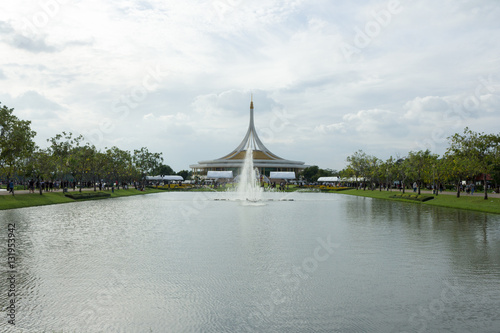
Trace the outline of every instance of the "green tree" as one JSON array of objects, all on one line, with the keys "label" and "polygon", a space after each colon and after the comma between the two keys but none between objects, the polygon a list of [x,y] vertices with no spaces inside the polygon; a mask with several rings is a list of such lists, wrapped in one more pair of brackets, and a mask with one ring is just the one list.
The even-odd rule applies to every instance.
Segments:
[{"label": "green tree", "polygon": [[396,161],[392,156],[380,165],[380,167],[385,177],[386,185],[386,189],[388,192],[390,188],[392,190],[393,179],[394,180],[396,176],[396,170],[395,165]]},{"label": "green tree", "polygon": [[[496,161],[492,171],[491,174],[491,176],[495,184],[496,193],[499,193],[500,187],[500,161],[498,157],[496,157]],[[497,156],[499,155],[497,154],[496,154]]]},{"label": "green tree", "polygon": [[84,138],[81,134],[75,138],[71,132],[67,133],[63,131],[62,133],[55,136],[47,140],[50,144],[48,152],[51,155],[55,162],[55,166],[54,170],[55,174],[55,178],[59,178],[60,180],[65,181],[69,180],[68,175],[70,172],[70,160],[74,151],[75,147],[80,145]]},{"label": "green tree", "polygon": [[[53,176],[55,161],[53,158],[49,149],[39,149],[31,154],[27,160],[26,167],[26,172],[28,176],[33,178],[37,180],[40,185],[42,181],[47,180]],[[39,188],[39,194],[42,195],[43,194],[41,185]]]},{"label": "green tree", "polygon": [[14,109],[10,109],[5,106],[0,106],[0,167],[5,175],[9,178],[17,173],[18,170],[34,152],[36,148],[36,146],[33,139],[37,133],[30,128],[31,122],[26,120],[20,120],[13,113]]},{"label": "green tree", "polygon": [[488,199],[487,188],[487,175],[494,171],[496,156],[500,142],[498,135],[487,134],[474,132],[465,127],[463,135],[457,133],[448,138],[450,142],[450,146],[449,149],[453,154],[462,158],[467,158],[471,167],[475,170],[476,175],[482,174],[484,186],[484,199]]},{"label": "green tree", "polygon": [[91,170],[93,159],[96,153],[96,147],[88,143],[83,146],[77,145],[72,150],[71,157],[69,162],[70,168],[74,177],[80,184],[79,191],[81,192],[85,182],[92,178],[92,172]]},{"label": "green tree", "polygon": [[327,169],[323,169],[319,168],[318,171],[318,173],[316,175],[316,180],[321,177],[331,177],[338,176],[338,172],[337,170]]},{"label": "green tree", "polygon": [[162,164],[159,165],[159,166],[154,169],[152,173],[155,175],[159,175],[163,176],[168,175],[174,175],[175,173],[173,169],[168,165]]},{"label": "green tree", "polygon": [[347,166],[347,167],[339,171],[339,177],[343,180],[347,180],[354,177],[354,172],[350,166]]},{"label": "green tree", "polygon": [[191,175],[191,171],[186,170],[182,170],[177,173],[177,175],[178,175],[182,176],[184,180],[185,180],[189,179]]},{"label": "green tree", "polygon": [[132,162],[132,156],[130,152],[121,149],[115,146],[111,148],[106,150],[105,167],[106,172],[105,172],[108,176],[108,182],[117,182],[118,190],[120,186],[120,182],[124,180],[129,179],[129,175],[135,172],[131,170]]},{"label": "green tree", "polygon": [[475,169],[472,165],[467,157],[461,154],[454,154],[449,148],[445,155],[443,162],[443,166],[446,173],[446,180],[455,184],[457,192],[456,196],[459,198],[460,196],[460,189],[462,180],[466,179],[470,177],[475,173]]},{"label": "green tree", "polygon": [[108,160],[106,154],[100,151],[95,151],[95,153],[91,156],[90,165],[90,173],[91,173],[94,190],[95,192],[97,189],[97,183],[101,181],[102,177],[105,173],[105,169],[107,165]]},{"label": "green tree", "polygon": [[347,157],[348,166],[352,171],[353,176],[355,177],[356,189],[358,189],[358,182],[359,176],[363,178],[364,185],[364,189],[366,189],[366,180],[369,169],[369,156],[361,150],[359,150],[352,155]]},{"label": "green tree", "polygon": [[409,163],[408,158],[404,157],[397,157],[397,159],[394,164],[393,169],[398,178],[403,193],[405,193],[406,183],[407,180],[410,173],[410,167]]},{"label": "green tree", "polygon": [[314,178],[317,174],[319,170],[319,167],[317,166],[310,166],[312,167],[308,167],[303,170],[302,170],[301,174],[307,182],[313,182],[317,180],[317,177],[316,179]]},{"label": "green tree", "polygon": [[427,162],[430,168],[427,168],[424,173],[424,181],[429,184],[432,183],[433,190],[433,194],[438,195],[439,191],[440,184],[445,180],[446,172],[446,166],[444,158],[439,158],[439,156],[435,154],[431,154]]},{"label": "green tree", "polygon": [[431,153],[428,149],[424,151],[421,150],[416,152],[412,151],[409,152],[407,160],[408,160],[409,172],[413,179],[417,184],[418,194],[421,195],[421,190],[422,184],[424,179],[428,179],[431,177],[428,175],[432,174],[432,161],[437,157]]},{"label": "green tree", "polygon": [[339,172],[335,170],[329,169],[322,169],[317,166],[312,166],[307,168],[306,168],[299,174],[301,175],[308,181],[312,182],[316,182],[320,177],[329,177],[338,176]]},{"label": "green tree", "polygon": [[367,156],[367,168],[366,177],[369,181],[370,185],[370,189],[373,191],[374,190],[377,183],[380,187],[381,180],[383,177],[383,173],[381,169],[381,160],[374,156]]},{"label": "green tree", "polygon": [[142,185],[144,186],[146,177],[147,175],[151,175],[152,171],[156,168],[163,162],[163,158],[161,157],[161,153],[154,153],[150,152],[145,146],[139,150],[134,150],[133,159],[134,164],[138,171],[141,176],[142,181]]}]

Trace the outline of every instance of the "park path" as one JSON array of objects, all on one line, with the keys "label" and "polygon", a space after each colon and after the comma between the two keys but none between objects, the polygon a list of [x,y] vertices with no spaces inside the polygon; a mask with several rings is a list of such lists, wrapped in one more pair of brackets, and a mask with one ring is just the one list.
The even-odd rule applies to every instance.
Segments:
[{"label": "park path", "polygon": [[[482,192],[475,192],[474,195],[468,194],[465,192],[461,192],[460,196],[467,196],[480,197],[484,197],[484,193]],[[456,196],[456,192],[444,191],[442,192],[440,192],[439,195],[452,195]],[[496,193],[488,193],[488,198],[500,198],[500,194]],[[430,190],[421,190],[421,193],[424,194],[432,194],[432,191]],[[405,193],[413,193],[413,191],[411,190],[406,190]]]},{"label": "park path", "polygon": [[[480,193],[477,192],[473,195],[468,194],[462,191],[461,196],[466,196],[483,197],[485,193],[479,192]],[[28,194],[30,190],[16,190],[14,195]],[[439,195],[452,195],[456,196],[456,192],[444,191],[445,192],[440,192]],[[498,193],[489,193],[488,196],[490,198],[500,198],[500,194]],[[4,189],[0,189],[0,195],[11,195],[8,191]],[[432,194],[432,191],[428,190],[421,190],[421,193],[426,194]],[[84,191],[92,191],[95,189],[91,188],[85,188],[81,190]],[[71,188],[70,190],[69,188],[68,193],[76,192],[75,193],[79,191],[77,188],[74,192]],[[413,191],[411,190],[406,190],[405,193],[413,193]],[[52,192],[62,192],[61,188],[60,190],[54,191]],[[394,190],[391,192],[399,192],[398,190]],[[39,193],[38,190],[35,190],[35,193]],[[48,193],[44,191],[43,193]]]},{"label": "park path", "polygon": [[[29,194],[29,190],[15,190],[14,194],[16,195]],[[1,190],[0,188],[0,195],[12,195],[7,190],[2,188]],[[82,191],[94,191],[94,189],[92,188],[83,188]],[[79,189],[76,189],[74,192],[71,188],[70,190],[69,188],[68,193],[75,193],[79,191]],[[51,192],[62,192],[62,189],[58,189],[60,190],[55,190]],[[39,190],[37,188],[35,191],[35,194],[39,194]],[[43,191],[43,193],[48,193],[50,192]]]}]

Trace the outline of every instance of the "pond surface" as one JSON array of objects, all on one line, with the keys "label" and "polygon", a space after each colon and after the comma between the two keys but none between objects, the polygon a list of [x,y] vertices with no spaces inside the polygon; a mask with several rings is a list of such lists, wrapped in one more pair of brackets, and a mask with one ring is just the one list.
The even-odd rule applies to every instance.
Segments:
[{"label": "pond surface", "polygon": [[[0,298],[3,312],[0,321],[0,331],[19,332],[405,332],[500,332],[500,216],[335,194],[308,193],[266,194],[272,201],[253,203],[223,200],[220,193],[177,192],[4,211],[0,212],[0,247],[2,251]],[[16,262],[15,277],[15,328],[9,324],[5,310],[11,299],[8,295],[10,270],[7,265],[8,223],[15,223]]]}]

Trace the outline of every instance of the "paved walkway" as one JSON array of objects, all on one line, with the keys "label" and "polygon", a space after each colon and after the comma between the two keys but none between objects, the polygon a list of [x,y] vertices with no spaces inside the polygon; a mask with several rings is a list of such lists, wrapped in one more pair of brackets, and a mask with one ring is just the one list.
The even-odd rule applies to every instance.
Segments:
[{"label": "paved walkway", "polygon": [[[482,192],[475,192],[474,195],[468,194],[465,192],[461,192],[460,196],[467,196],[480,197],[484,197],[484,193]],[[452,195],[456,196],[456,192],[444,191],[442,192],[440,192],[439,195]],[[500,194],[496,193],[495,194],[491,193],[488,193],[488,198],[500,198]],[[432,194],[432,191],[430,190],[421,190],[421,193],[426,194]],[[406,190],[405,193],[413,193],[413,190]]]},{"label": "paved walkway", "polygon": [[[14,194],[16,195],[27,194],[29,193],[29,190],[15,190]],[[13,195],[6,190],[7,189],[2,188],[1,190],[0,188],[0,195]],[[79,191],[78,187],[74,192],[73,189],[70,189],[69,188],[68,193],[74,193],[79,192]],[[94,191],[94,189],[92,188],[83,188],[82,191]],[[56,193],[58,192],[62,193],[62,189],[57,190],[51,191]],[[39,190],[37,189],[35,189],[35,194],[39,194]],[[43,191],[43,193],[51,193],[49,192]],[[99,191],[98,188],[97,191]]]},{"label": "paved walkway", "polygon": [[[16,190],[14,195],[28,194],[30,190]],[[456,196],[456,192],[444,191],[439,193],[439,195],[452,195]],[[500,198],[500,194],[498,193],[492,194],[494,193],[489,193],[488,196],[490,198]],[[0,195],[12,195],[8,191],[4,189],[0,189]],[[475,192],[473,197],[484,197],[484,193],[480,192]],[[421,193],[426,194],[432,194],[432,191],[428,190],[421,190]],[[83,188],[82,191],[93,191],[93,188]],[[68,193],[77,192],[80,190],[78,188],[74,191],[69,188]],[[466,193],[462,191],[461,196],[473,196],[471,195]],[[405,193],[413,193],[413,190],[406,189]],[[63,192],[60,188],[59,190],[52,192]],[[400,192],[393,188],[392,192]],[[37,194],[40,192],[36,189],[35,192]],[[44,191],[43,193],[48,193]]]}]

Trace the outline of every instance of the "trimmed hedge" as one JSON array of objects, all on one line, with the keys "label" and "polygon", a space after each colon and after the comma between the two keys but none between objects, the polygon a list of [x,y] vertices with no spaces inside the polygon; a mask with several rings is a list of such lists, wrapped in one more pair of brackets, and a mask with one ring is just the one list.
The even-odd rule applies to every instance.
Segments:
[{"label": "trimmed hedge", "polygon": [[81,193],[77,193],[65,194],[65,196],[75,200],[79,200],[83,199],[87,200],[88,199],[100,199],[112,197],[110,193],[98,192],[83,192]]},{"label": "trimmed hedge", "polygon": [[149,189],[153,189],[161,191],[167,191],[165,192],[172,191],[189,191],[195,189],[195,187],[173,187],[171,188],[159,186],[160,187],[150,186],[145,186]]},{"label": "trimmed hedge", "polygon": [[389,198],[396,199],[400,199],[416,201],[423,202],[433,199],[434,199],[434,196],[430,195],[426,195],[420,194],[422,195],[414,194],[410,194],[404,193],[406,194],[398,194],[390,196]]},{"label": "trimmed hedge", "polygon": [[336,188],[321,188],[319,189],[323,192],[338,192],[353,189],[352,187],[338,187]]}]

